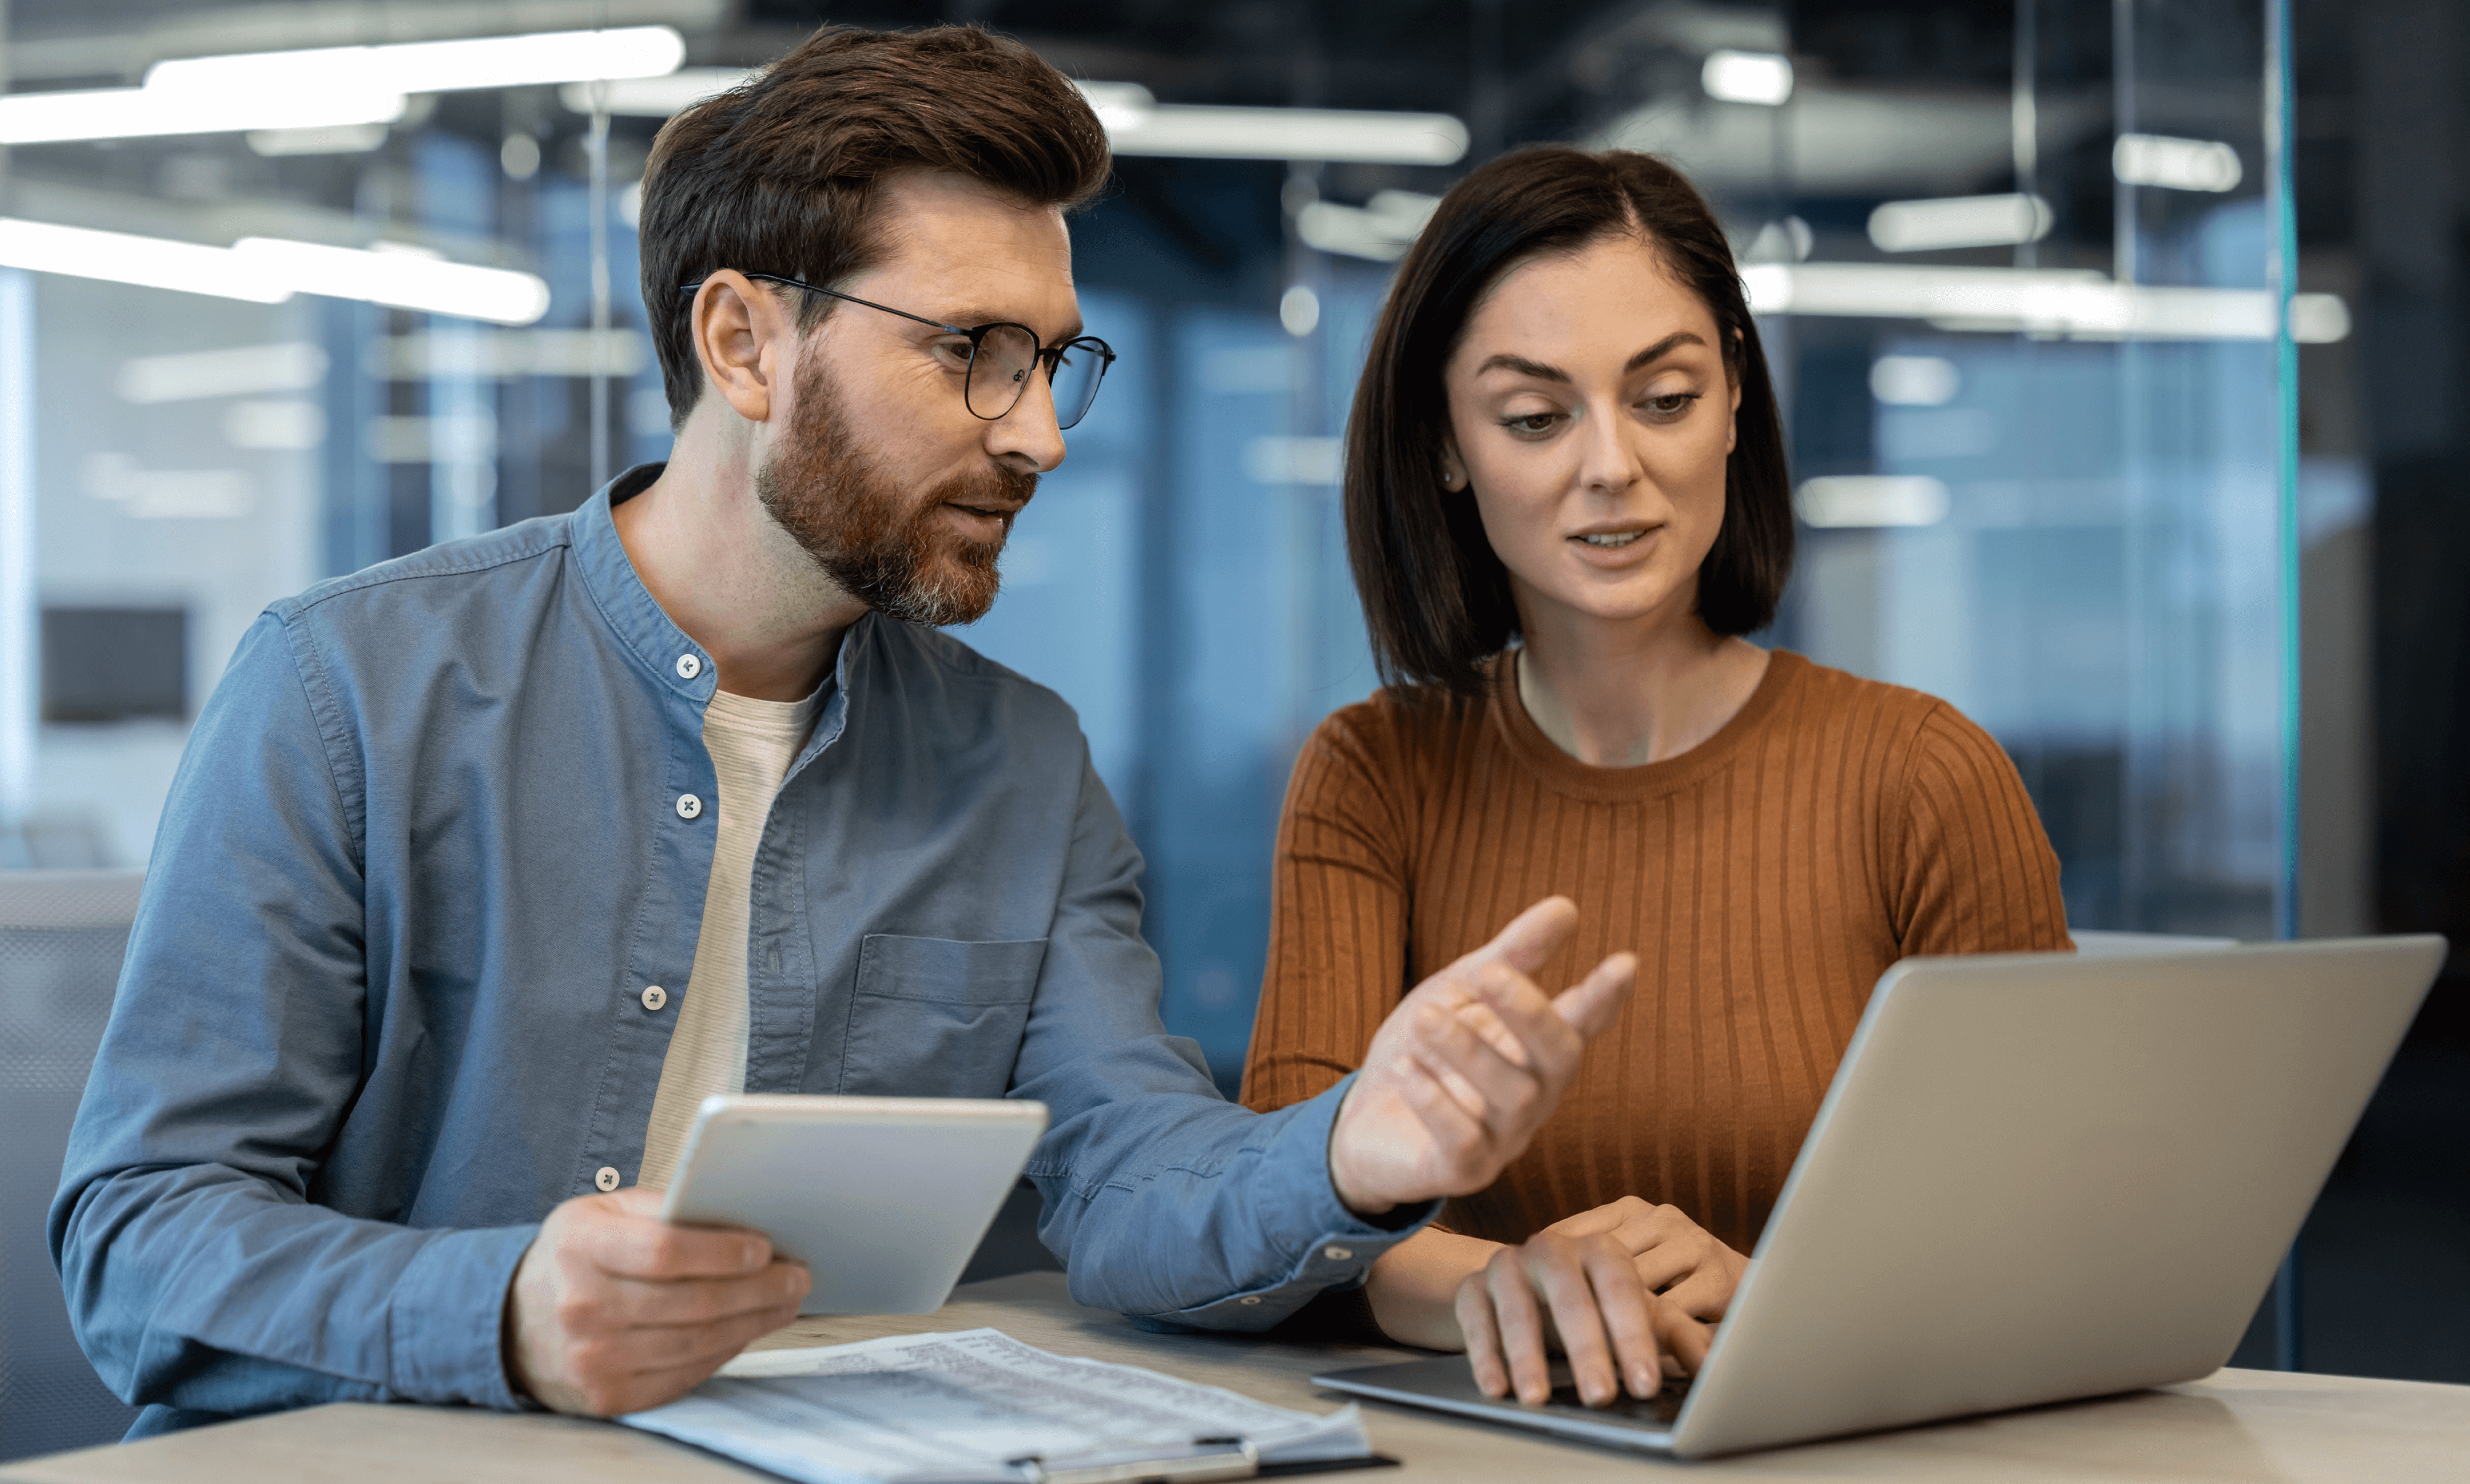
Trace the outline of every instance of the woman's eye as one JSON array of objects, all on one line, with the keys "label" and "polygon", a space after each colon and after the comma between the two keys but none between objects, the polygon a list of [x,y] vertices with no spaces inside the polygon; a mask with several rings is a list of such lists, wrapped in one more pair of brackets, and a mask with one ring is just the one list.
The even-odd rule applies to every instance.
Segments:
[{"label": "woman's eye", "polygon": [[1687,410],[1689,404],[1699,399],[1700,393],[1670,393],[1645,399],[1642,405],[1653,416],[1666,419],[1677,418]]},{"label": "woman's eye", "polygon": [[1561,416],[1556,412],[1538,412],[1503,420],[1503,426],[1513,432],[1530,435],[1538,435],[1549,431]]}]

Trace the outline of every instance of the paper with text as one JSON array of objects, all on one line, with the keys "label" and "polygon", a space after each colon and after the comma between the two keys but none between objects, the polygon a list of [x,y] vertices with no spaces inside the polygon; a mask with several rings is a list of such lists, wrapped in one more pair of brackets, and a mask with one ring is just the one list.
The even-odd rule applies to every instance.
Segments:
[{"label": "paper with text", "polygon": [[679,1402],[618,1420],[809,1484],[1016,1484],[1032,1475],[1018,1461],[1035,1456],[1051,1469],[1084,1467],[1166,1454],[1205,1439],[1242,1438],[1253,1444],[1264,1465],[1365,1458],[1371,1449],[1355,1404],[1323,1417],[1262,1403],[1224,1389],[1189,1383],[1142,1368],[1048,1354],[990,1329],[883,1338],[831,1347],[748,1353]]}]

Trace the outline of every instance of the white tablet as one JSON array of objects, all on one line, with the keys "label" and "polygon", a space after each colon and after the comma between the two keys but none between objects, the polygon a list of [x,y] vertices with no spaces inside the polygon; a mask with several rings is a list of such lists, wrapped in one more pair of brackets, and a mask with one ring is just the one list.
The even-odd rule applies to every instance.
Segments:
[{"label": "white tablet", "polygon": [[737,1225],[763,1232],[779,1252],[806,1263],[814,1278],[803,1313],[926,1313],[941,1308],[1018,1178],[1048,1120],[1043,1103],[1008,1100],[949,1100],[819,1096],[711,1096],[702,1103],[662,1209],[664,1218],[683,1223]]}]

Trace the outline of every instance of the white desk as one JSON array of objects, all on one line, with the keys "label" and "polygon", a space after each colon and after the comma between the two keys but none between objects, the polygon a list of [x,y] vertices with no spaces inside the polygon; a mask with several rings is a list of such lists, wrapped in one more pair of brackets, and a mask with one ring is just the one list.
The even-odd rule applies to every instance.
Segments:
[{"label": "white desk", "polygon": [[[1347,1475],[1369,1484],[1571,1484],[1697,1474],[1732,1481],[2187,1481],[2191,1484],[2397,1484],[2470,1480],[2470,1387],[2225,1369],[2206,1380],[2133,1395],[1693,1464],[1676,1464],[1551,1440],[1435,1414],[1366,1403],[1372,1440],[1406,1467]],[[450,1479],[461,1484],[741,1484],[767,1477],[633,1429],[569,1419],[428,1407],[338,1404],[0,1467],[0,1484],[391,1484]],[[990,1326],[1055,1352],[1139,1364],[1291,1406],[1326,1410],[1341,1399],[1311,1387],[1308,1375],[1340,1366],[1409,1357],[1408,1351],[1283,1344],[1238,1335],[1145,1335],[1115,1315],[1073,1306],[1058,1274],[1040,1272],[968,1287],[934,1316],[806,1320],[761,1342],[766,1346],[828,1343],[894,1333]]]}]

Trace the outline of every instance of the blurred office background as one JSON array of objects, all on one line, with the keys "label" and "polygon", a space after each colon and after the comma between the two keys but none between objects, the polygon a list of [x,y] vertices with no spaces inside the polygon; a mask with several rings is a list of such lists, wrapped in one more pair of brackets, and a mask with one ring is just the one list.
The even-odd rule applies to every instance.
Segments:
[{"label": "blurred office background", "polygon": [[[2451,0],[8,0],[0,75],[0,867],[143,866],[187,729],[243,629],[270,598],[435,542],[575,507],[608,473],[664,454],[668,432],[636,285],[633,188],[661,120],[790,46],[816,22],[979,21],[1023,36],[1087,86],[1119,148],[1117,186],[1074,227],[1087,321],[1124,359],[1014,537],[997,609],[963,638],[1067,696],[1152,865],[1149,929],[1167,964],[1166,1014],[1234,1085],[1262,968],[1271,836],[1293,751],[1319,718],[1376,684],[1344,564],[1335,480],[1348,393],[1392,265],[1452,180],[1502,149],[1550,138],[1662,151],[1693,171],[1733,230],[1787,403],[1806,544],[1775,643],[1953,700],[2015,756],[2057,846],[2076,926],[2253,938],[2435,929],[2470,941],[2470,361],[2468,16]],[[2470,961],[2456,960],[2310,1224],[2284,1325],[2264,1314],[2242,1358],[2376,1376],[2470,1379]],[[267,53],[375,45],[308,64]]]}]

